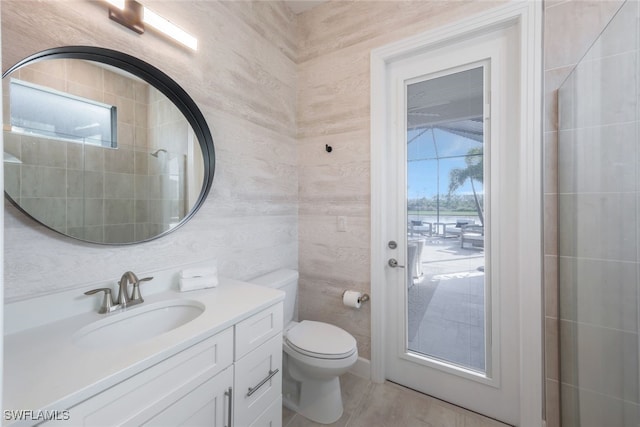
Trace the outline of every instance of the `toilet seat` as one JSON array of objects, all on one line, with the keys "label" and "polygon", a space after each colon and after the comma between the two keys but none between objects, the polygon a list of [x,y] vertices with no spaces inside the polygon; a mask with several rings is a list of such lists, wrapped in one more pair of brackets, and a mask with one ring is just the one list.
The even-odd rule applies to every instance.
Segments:
[{"label": "toilet seat", "polygon": [[354,337],[342,329],[336,326],[321,322],[304,320],[287,331],[284,338],[287,344],[295,351],[308,356],[323,359],[343,359],[352,355],[357,349],[356,341]]}]

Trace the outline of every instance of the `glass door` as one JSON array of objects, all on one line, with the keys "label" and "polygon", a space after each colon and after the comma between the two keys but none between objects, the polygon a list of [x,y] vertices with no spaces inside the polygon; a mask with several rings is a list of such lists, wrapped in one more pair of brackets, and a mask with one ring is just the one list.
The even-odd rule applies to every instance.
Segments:
[{"label": "glass door", "polygon": [[392,177],[386,183],[387,194],[392,195],[384,213],[388,259],[385,272],[387,312],[385,370],[387,379],[508,423],[515,423],[519,418],[519,329],[518,246],[519,191],[516,168],[519,161],[517,92],[518,72],[510,30],[496,30],[484,37],[453,44],[448,48],[394,62],[387,78],[387,91],[390,104],[386,167]]},{"label": "glass door", "polygon": [[406,85],[406,162],[407,184],[406,216],[408,227],[407,250],[407,282],[406,309],[407,349],[415,355],[483,374],[487,373],[487,296],[484,255],[485,248],[484,157],[484,109],[485,66],[475,67],[434,78],[415,81]]}]

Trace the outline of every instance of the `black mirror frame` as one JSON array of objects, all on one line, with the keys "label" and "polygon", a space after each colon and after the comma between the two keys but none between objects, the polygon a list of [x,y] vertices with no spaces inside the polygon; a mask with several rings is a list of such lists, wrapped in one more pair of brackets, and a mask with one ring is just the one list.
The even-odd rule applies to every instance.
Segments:
[{"label": "black mirror frame", "polygon": [[3,79],[14,71],[27,64],[47,59],[82,59],[107,64],[128,72],[140,78],[153,86],[171,100],[186,118],[198,140],[203,155],[204,165],[204,181],[198,199],[188,214],[174,227],[151,238],[135,242],[113,243],[94,242],[67,235],[38,221],[23,209],[5,192],[5,196],[13,205],[30,218],[51,230],[70,238],[93,244],[116,246],[137,244],[154,240],[176,230],[189,220],[201,207],[209,193],[213,182],[215,167],[215,155],[214,144],[212,136],[203,114],[188,93],[169,76],[152,65],[140,59],[118,51],[105,48],[89,46],[64,46],[45,50],[31,55],[15,64],[2,74]]}]

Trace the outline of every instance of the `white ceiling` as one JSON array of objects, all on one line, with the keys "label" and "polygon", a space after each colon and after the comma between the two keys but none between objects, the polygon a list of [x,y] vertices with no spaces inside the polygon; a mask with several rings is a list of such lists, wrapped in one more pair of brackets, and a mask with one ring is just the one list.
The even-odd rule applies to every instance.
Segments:
[{"label": "white ceiling", "polygon": [[329,0],[285,0],[285,2],[288,6],[295,14],[299,14],[304,12],[317,6]]}]

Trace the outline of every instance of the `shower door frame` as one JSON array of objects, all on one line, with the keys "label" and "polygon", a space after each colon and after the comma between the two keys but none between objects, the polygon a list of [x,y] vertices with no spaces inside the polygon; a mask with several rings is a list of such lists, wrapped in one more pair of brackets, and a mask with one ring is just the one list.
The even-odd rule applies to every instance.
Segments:
[{"label": "shower door frame", "polygon": [[392,195],[384,194],[391,171],[385,166],[388,107],[384,90],[390,64],[399,59],[434,49],[465,37],[469,38],[500,28],[515,26],[519,37],[519,55],[517,59],[520,72],[519,115],[520,121],[519,138],[520,148],[518,175],[513,178],[518,180],[519,195],[517,202],[520,214],[518,231],[519,325],[520,376],[519,380],[520,426],[540,426],[543,422],[543,348],[542,321],[542,145],[541,140],[542,82],[542,9],[539,2],[517,2],[498,7],[473,17],[373,50],[371,56],[371,278],[372,304],[371,316],[372,334],[371,377],[374,382],[385,381],[385,327],[388,320],[385,303],[386,288],[385,273],[386,259],[385,207],[392,203]]}]

